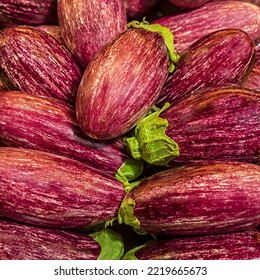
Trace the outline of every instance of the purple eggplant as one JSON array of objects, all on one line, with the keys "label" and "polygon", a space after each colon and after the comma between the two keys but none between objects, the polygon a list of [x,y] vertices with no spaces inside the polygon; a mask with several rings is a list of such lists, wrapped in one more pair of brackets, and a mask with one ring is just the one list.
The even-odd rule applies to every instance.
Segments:
[{"label": "purple eggplant", "polygon": [[0,26],[21,25],[34,25],[47,24],[45,25],[53,24],[57,24],[58,20],[57,11],[57,0],[44,0],[46,1],[38,0],[0,0]]},{"label": "purple eggplant", "polygon": [[157,32],[149,31],[143,28],[152,27],[145,23],[138,23],[134,22],[134,28],[130,28],[110,42],[98,52],[97,56],[91,61],[84,73],[78,91],[76,102],[76,112],[78,123],[85,134],[94,139],[106,140],[118,137],[124,134],[133,128],[148,112],[158,97],[162,89],[164,83],[168,75],[170,64],[170,59],[163,37]]},{"label": "purple eggplant", "polygon": [[259,64],[255,64],[255,65],[251,71],[247,78],[243,84],[243,86],[244,86],[253,90],[255,90],[260,92],[260,62]]},{"label": "purple eggplant", "polygon": [[57,42],[54,38],[43,31],[37,28],[25,26],[15,26],[4,29],[0,34],[0,75],[4,84],[6,85],[8,89],[19,90],[38,95],[54,97],[74,104],[76,96],[77,89],[81,79],[82,73],[71,53]]},{"label": "purple eggplant", "polygon": [[145,16],[154,8],[158,1],[159,0],[124,0],[123,2],[126,9],[127,16],[132,19],[140,19],[140,18]]},{"label": "purple eggplant", "polygon": [[85,68],[93,57],[102,46],[122,32],[126,30],[127,21],[125,8],[124,8],[122,0],[102,1],[98,0],[84,0],[80,1],[76,0],[60,0],[58,3],[58,12],[59,24],[62,36],[66,44],[82,67]]},{"label": "purple eggplant", "polygon": [[210,0],[169,0],[171,3],[178,7],[187,9],[196,8],[201,6]]},{"label": "purple eggplant", "polygon": [[218,2],[210,1],[199,8],[176,15],[169,15],[155,20],[153,21],[169,28],[174,35],[175,48],[178,53],[181,53],[202,37],[210,33],[223,29],[240,29],[244,31],[256,42],[260,40],[260,25],[259,21],[260,13],[260,7],[247,2],[229,1],[216,1]]},{"label": "purple eggplant", "polygon": [[[1,218],[0,221],[0,248],[1,246],[0,257],[1,260],[85,260],[120,259],[123,254],[123,245],[121,236],[109,229],[105,229],[88,235],[57,229],[51,229],[26,225],[24,224]],[[108,245],[110,249],[109,251],[105,249]]]},{"label": "purple eggplant", "polygon": [[255,164],[238,162],[215,162],[211,161],[200,165],[192,166],[183,166],[162,171],[144,179],[134,188],[128,192],[121,205],[118,217],[120,223],[125,223],[131,225],[140,232],[145,232],[150,234],[178,236],[220,234],[250,229],[256,227],[260,224],[260,166]]},{"label": "purple eggplant", "polygon": [[182,163],[201,162],[214,159],[217,160],[242,161],[256,163],[260,164],[260,151],[259,147],[260,125],[260,95],[255,91],[241,87],[218,87],[203,89],[186,98],[178,104],[169,108],[168,110],[162,113],[161,117],[167,119],[169,123],[165,133],[178,144],[180,151],[180,155],[172,163]]},{"label": "purple eggplant", "polygon": [[0,94],[0,142],[7,146],[27,148],[49,152],[69,157],[73,159],[78,160],[103,171],[113,176],[127,157],[125,154],[123,142],[118,140],[102,142],[93,140],[84,136],[77,123],[74,109],[64,101],[52,98],[45,98],[21,92],[9,91],[2,91]]},{"label": "purple eggplant", "polygon": [[225,234],[213,235],[197,237],[193,237],[164,239],[150,242],[128,251],[125,255],[123,259],[128,260],[134,260],[138,259],[143,260],[247,260],[260,259],[260,232],[255,230],[239,232]]},{"label": "purple eggplant", "polygon": [[178,103],[196,91],[205,87],[220,86],[228,84],[237,84],[242,83],[252,68],[254,61],[255,45],[248,35],[244,31],[236,29],[225,29],[208,34],[197,41],[181,55],[180,59],[177,63],[175,72],[169,76],[161,92],[156,104],[162,106],[165,102],[169,102],[172,106]]},{"label": "purple eggplant", "polygon": [[62,45],[67,48],[67,47],[62,37],[60,27],[57,25],[40,25],[35,27],[44,31],[50,35],[54,38]]},{"label": "purple eggplant", "polygon": [[124,187],[121,182],[99,170],[75,160],[45,152],[28,149],[4,147],[0,147],[0,214],[12,219],[26,223],[40,226],[62,228],[72,228],[86,226],[93,226],[115,218],[119,207],[124,195]]}]

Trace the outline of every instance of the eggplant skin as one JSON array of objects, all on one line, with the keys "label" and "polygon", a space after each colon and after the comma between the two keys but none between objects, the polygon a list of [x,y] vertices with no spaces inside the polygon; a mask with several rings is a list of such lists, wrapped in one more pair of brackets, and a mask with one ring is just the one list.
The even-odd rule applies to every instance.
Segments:
[{"label": "eggplant skin", "polygon": [[148,112],[158,97],[165,81],[168,75],[169,67],[169,57],[162,37],[156,32],[152,32],[142,29],[131,28],[118,36],[104,47],[100,51],[90,63],[84,73],[78,89],[76,104],[76,114],[79,125],[86,135],[92,138],[102,140],[106,140],[119,137],[127,132],[135,126]]},{"label": "eggplant skin", "polygon": [[167,78],[156,104],[161,107],[165,102],[169,102],[172,106],[177,104],[184,99],[200,89],[208,87],[219,86],[230,84],[241,84],[253,67],[255,52],[255,47],[254,43],[248,35],[244,31],[236,29],[224,29],[209,34],[197,41],[181,55],[180,59],[177,63],[175,72]]},{"label": "eggplant skin", "polygon": [[255,164],[236,162],[212,162],[194,166],[184,166],[176,168],[172,168],[155,174],[145,179],[136,187],[129,192],[126,199],[132,198],[135,202],[134,215],[140,222],[140,230],[152,234],[178,236],[199,235],[218,234],[250,229],[256,227],[260,224],[260,166]]},{"label": "eggplant skin", "polygon": [[186,98],[181,102],[162,113],[162,117],[167,119],[169,123],[166,133],[171,138],[178,143],[181,155],[169,164],[182,163],[195,163],[202,162],[206,160],[215,160],[236,161],[249,162],[259,164],[260,162],[259,138],[260,132],[260,95],[256,91],[238,86],[228,87],[216,87],[203,89]]},{"label": "eggplant skin", "polygon": [[21,25],[38,25],[45,24],[49,25],[58,23],[57,8],[57,0],[44,0],[46,1],[38,0],[0,0],[0,26]]},{"label": "eggplant skin", "polygon": [[162,240],[154,241],[137,251],[134,256],[141,260],[247,260],[260,259],[260,232],[255,230],[249,230],[251,231],[237,232],[224,234],[194,237],[164,239]]},{"label": "eggplant skin", "polygon": [[137,19],[139,19],[144,16],[152,10],[159,1],[157,0],[126,0],[124,1],[123,1],[126,11],[128,18],[136,20]]},{"label": "eggplant skin", "polygon": [[178,14],[165,16],[154,20],[153,23],[157,23],[169,28],[174,35],[174,44],[176,51],[180,54],[183,52],[199,39],[213,32],[223,29],[239,29],[245,31],[255,42],[259,42],[260,38],[260,26],[259,22],[260,12],[260,7],[249,3],[249,1],[223,1],[211,1],[198,8]]},{"label": "eggplant skin", "polygon": [[2,218],[0,221],[0,248],[1,246],[0,257],[1,260],[96,260],[101,252],[101,246],[92,237],[85,235],[58,229],[51,229],[26,225]]},{"label": "eggplant skin", "polygon": [[178,7],[183,8],[189,9],[194,8],[200,7],[201,6],[210,0],[169,0],[171,3]]},{"label": "eggplant skin", "polygon": [[51,36],[45,32],[35,27],[23,26],[14,26],[3,29],[0,35],[0,75],[5,86],[10,90],[18,90],[42,96],[58,98],[74,105],[78,86],[82,76],[82,72],[71,53],[61,45]]},{"label": "eggplant skin", "polygon": [[126,12],[122,0],[82,0],[80,1],[76,0],[58,0],[58,18],[62,36],[67,46],[84,70],[90,61],[98,51],[101,48],[109,41],[122,32],[126,30],[127,21]]},{"label": "eggplant skin", "polygon": [[76,116],[74,108],[64,101],[49,97],[49,98],[16,91],[2,91],[0,94],[0,140],[5,146],[26,148],[48,152],[71,158],[79,161],[101,170],[109,175],[114,176],[118,169],[127,158],[123,142],[118,140],[106,141],[95,141],[85,136],[79,127],[76,120]]},{"label": "eggplant skin", "polygon": [[62,228],[74,228],[83,226],[94,225],[113,219],[117,214],[118,209],[124,196],[124,187],[122,183],[98,170],[92,168],[85,164],[68,158],[40,151],[27,149],[18,148],[0,147],[0,214],[12,219],[26,223],[40,226]]}]

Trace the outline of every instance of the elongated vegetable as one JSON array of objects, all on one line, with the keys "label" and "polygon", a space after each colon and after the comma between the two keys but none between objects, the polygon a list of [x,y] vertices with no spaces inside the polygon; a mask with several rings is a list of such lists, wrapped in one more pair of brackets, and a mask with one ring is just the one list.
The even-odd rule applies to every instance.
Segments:
[{"label": "elongated vegetable", "polygon": [[[58,229],[49,229],[40,227],[30,226],[5,219],[0,219],[0,245],[2,249],[0,252],[0,260],[73,260],[120,259],[123,254],[123,243],[120,235],[110,230],[106,229],[89,235],[85,235]],[[111,250],[105,250],[108,245]]]},{"label": "elongated vegetable", "polygon": [[157,4],[158,0],[124,0],[123,2],[126,9],[126,14],[127,12],[128,17],[135,20],[140,19],[148,14],[154,7]]},{"label": "elongated vegetable", "polygon": [[210,0],[169,0],[171,3],[178,7],[185,8],[189,9],[199,7],[203,5],[204,4]]},{"label": "elongated vegetable", "polygon": [[260,258],[260,231],[249,231],[239,232],[224,234],[196,237],[176,238],[159,240],[151,242],[135,248],[126,253],[123,259],[127,259],[135,260],[133,259],[148,260],[251,260]]},{"label": "elongated vegetable", "polygon": [[152,234],[177,236],[200,235],[216,234],[232,232],[249,229],[258,226],[260,222],[260,166],[248,163],[236,162],[209,162],[201,165],[193,166],[186,166],[169,169],[153,175],[143,180],[138,186],[134,188],[127,194],[122,203],[118,215],[119,223],[123,222],[132,226],[138,231]]},{"label": "elongated vegetable", "polygon": [[116,217],[118,209],[124,195],[123,185],[111,176],[107,176],[104,172],[94,169],[83,163],[67,158],[44,152],[34,150],[18,148],[0,147],[0,214],[13,219],[27,223],[41,226],[61,228],[69,228],[94,225],[105,222]]},{"label": "elongated vegetable", "polygon": [[254,60],[255,47],[253,42],[245,32],[237,29],[224,29],[210,34],[200,39],[184,52],[177,64],[175,72],[169,76],[164,86],[156,103],[159,106],[163,106],[165,102],[169,102],[172,106],[178,103],[194,92],[204,87],[219,86],[229,84],[237,84],[242,83],[253,66]]},{"label": "elongated vegetable", "polygon": [[40,29],[27,26],[15,26],[4,29],[0,34],[0,75],[4,84],[8,89],[24,91],[33,94],[50,97],[54,97],[74,104],[77,90],[82,74],[80,69],[70,52],[62,46],[52,37]]},{"label": "elongated vegetable", "polygon": [[123,143],[118,140],[104,142],[98,141],[94,141],[83,134],[77,123],[74,109],[67,103],[57,99],[51,98],[45,98],[21,92],[13,91],[2,91],[0,94],[0,141],[7,146],[27,148],[44,151],[69,157],[73,159],[78,160],[103,171],[104,172],[114,176],[117,170],[127,158],[124,148]]}]

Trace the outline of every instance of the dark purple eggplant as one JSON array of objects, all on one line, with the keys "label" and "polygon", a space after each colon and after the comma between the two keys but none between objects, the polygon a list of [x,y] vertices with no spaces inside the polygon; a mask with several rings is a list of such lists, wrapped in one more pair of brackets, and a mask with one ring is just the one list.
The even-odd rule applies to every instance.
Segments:
[{"label": "dark purple eggplant", "polygon": [[[98,52],[97,56],[92,60],[86,69],[78,89],[76,104],[76,112],[78,123],[85,134],[94,139],[106,140],[118,137],[124,134],[133,128],[148,112],[158,97],[165,81],[168,75],[170,64],[170,58],[163,38],[158,32],[154,32],[143,29],[147,26],[152,27],[144,23],[140,23],[140,28],[130,28],[110,42]],[[135,26],[139,26],[139,23],[134,23]]]},{"label": "dark purple eggplant", "polygon": [[[57,229],[51,229],[26,225],[2,218],[0,221],[0,248],[1,246],[0,257],[1,260],[90,260],[105,259],[107,260],[120,259],[124,253],[122,252],[123,246],[121,236],[109,229],[105,229],[88,235]],[[106,250],[107,246],[109,246],[110,250]]]},{"label": "dark purple eggplant", "polygon": [[7,146],[27,148],[49,152],[69,157],[73,159],[78,160],[103,171],[113,176],[127,157],[124,151],[124,144],[118,140],[102,142],[100,141],[94,141],[83,134],[77,123],[74,109],[65,102],[52,98],[45,98],[21,92],[9,91],[2,91],[0,94],[0,142]]},{"label": "dark purple eggplant", "polygon": [[0,34],[0,75],[4,84],[11,90],[19,90],[38,95],[54,97],[74,104],[77,90],[82,74],[80,69],[70,52],[57,42],[54,38],[43,31],[37,28],[25,26],[15,26],[4,29]]},{"label": "dark purple eggplant", "polygon": [[102,170],[95,169],[83,163],[64,157],[45,152],[34,150],[18,148],[0,147],[0,214],[18,221],[40,226],[62,228],[73,228],[85,226],[93,226],[107,221],[116,217],[117,212],[124,195],[124,188],[123,184],[114,178],[105,174]]},{"label": "dark purple eggplant", "polygon": [[66,44],[83,68],[85,68],[90,61],[100,48],[110,40],[112,39],[122,32],[126,30],[127,21],[125,8],[124,8],[122,0],[107,0],[103,1],[97,0],[84,0],[80,1],[76,0],[60,0],[58,3],[58,11],[59,25],[61,29],[62,36]]},{"label": "dark purple eggplant", "polygon": [[46,1],[38,0],[0,0],[0,26],[20,25],[24,25],[57,24],[58,20],[57,13],[57,0],[44,0]]},{"label": "dark purple eggplant", "polygon": [[214,159],[217,160],[240,161],[256,163],[260,164],[260,151],[259,147],[260,125],[260,95],[255,91],[241,87],[218,87],[214,88],[208,88],[201,90],[186,98],[178,104],[169,108],[168,110],[162,113],[161,117],[167,119],[169,123],[165,133],[178,144],[180,151],[180,155],[171,163],[182,163],[201,162]]},{"label": "dark purple eggplant", "polygon": [[247,2],[229,1],[210,1],[201,7],[181,14],[171,15],[157,19],[153,21],[169,28],[174,35],[174,40],[176,51],[180,54],[202,37],[210,33],[223,29],[234,28],[243,30],[256,42],[260,40],[260,25],[259,21],[260,13],[260,8]]},{"label": "dark purple eggplant", "polygon": [[197,166],[185,166],[169,169],[155,174],[145,179],[137,186],[128,192],[121,205],[118,216],[119,224],[123,222],[132,226],[140,232],[159,235],[178,236],[220,234],[250,229],[256,227],[260,224],[260,166],[255,164],[238,162],[215,162],[211,161]]},{"label": "dark purple eggplant", "polygon": [[128,260],[206,260],[247,260],[260,259],[260,231],[250,231],[238,232],[226,234],[213,235],[197,237],[192,237],[169,239],[164,239],[153,241],[131,250],[126,253],[123,259]]},{"label": "dark purple eggplant", "polygon": [[126,9],[127,16],[131,19],[140,19],[148,14],[155,6],[157,4],[158,0],[124,0],[123,2]]},{"label": "dark purple eggplant", "polygon": [[178,7],[187,9],[196,8],[201,6],[210,0],[169,0],[171,3]]},{"label": "dark purple eggplant", "polygon": [[196,91],[204,87],[221,86],[227,84],[238,84],[242,82],[251,70],[254,62],[254,43],[245,32],[237,29],[227,29],[211,33],[197,41],[181,55],[180,59],[177,63],[175,72],[169,76],[163,88],[157,101],[157,105],[162,106],[165,102],[169,102],[172,106],[178,103]]}]

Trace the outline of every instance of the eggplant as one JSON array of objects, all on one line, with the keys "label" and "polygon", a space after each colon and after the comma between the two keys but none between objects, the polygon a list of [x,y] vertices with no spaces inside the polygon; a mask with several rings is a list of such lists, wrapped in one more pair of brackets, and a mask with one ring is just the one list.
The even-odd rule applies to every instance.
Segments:
[{"label": "eggplant", "polygon": [[140,19],[148,14],[154,8],[158,1],[159,0],[124,0],[123,2],[125,7],[128,18],[133,19]]},{"label": "eggplant", "polygon": [[128,260],[137,260],[135,259],[144,260],[249,260],[260,259],[260,232],[255,230],[230,233],[226,234],[212,235],[196,237],[176,238],[161,239],[144,244],[128,251],[125,255],[123,259]]},{"label": "eggplant", "polygon": [[57,25],[39,25],[35,27],[44,31],[50,35],[54,38],[62,45],[67,48],[67,47],[62,37],[60,27]]},{"label": "eggplant", "polygon": [[39,25],[44,24],[49,25],[58,23],[57,8],[57,0],[47,0],[43,1],[39,0],[0,0],[0,26],[23,25]]},{"label": "eggplant", "polygon": [[[158,32],[150,31],[153,26],[146,23],[130,22],[128,30],[118,36],[103,47],[89,64],[84,73],[78,89],[76,104],[76,114],[79,125],[86,135],[94,139],[105,140],[116,138],[122,136],[133,128],[148,112],[158,97],[169,72],[173,70],[168,52],[162,35]],[[171,45],[172,51],[171,59],[177,61],[178,57]],[[169,42],[172,46],[172,36]],[[173,36],[170,32],[166,35]]]},{"label": "eggplant", "polygon": [[138,232],[150,234],[170,236],[180,236],[222,234],[232,232],[252,229],[257,227],[260,223],[260,166],[255,164],[238,162],[229,162],[210,161],[193,166],[191,165],[172,168],[156,173],[149,177],[145,178],[134,188],[127,193],[119,209],[118,218],[119,223],[125,223],[134,227]]},{"label": "eggplant", "polygon": [[38,95],[57,98],[65,101],[74,105],[78,86],[82,76],[82,72],[70,52],[57,42],[54,38],[38,28],[26,26],[13,26],[3,30],[0,34],[0,75],[5,86],[11,90],[19,90]]},{"label": "eggplant", "polygon": [[178,7],[187,9],[196,8],[201,6],[210,0],[169,0],[171,3]]},{"label": "eggplant", "polygon": [[252,40],[244,31],[236,29],[225,29],[208,34],[195,42],[191,47],[181,54],[180,60],[177,62],[175,72],[167,78],[156,104],[158,107],[162,106],[165,102],[169,102],[172,106],[177,104],[190,95],[202,88],[207,87],[220,86],[230,84],[241,84],[246,78],[254,64],[255,46]]},{"label": "eggplant", "polygon": [[161,117],[167,119],[169,124],[166,130],[166,134],[178,144],[180,151],[180,155],[173,161],[169,164],[183,163],[182,164],[202,162],[206,160],[214,160],[237,161],[249,162],[259,164],[260,160],[259,138],[260,132],[260,96],[258,92],[238,86],[234,87],[216,87],[203,89],[186,98],[181,102],[162,113]]},{"label": "eggplant", "polygon": [[[109,229],[104,230],[87,235],[58,229],[50,229],[28,225],[1,218],[0,221],[0,245],[2,249],[0,252],[0,260],[75,260],[120,259],[123,254],[123,245],[121,236]],[[110,246],[110,250],[105,252],[106,246]]]},{"label": "eggplant", "polygon": [[169,28],[174,35],[175,48],[178,53],[181,53],[202,37],[213,32],[223,29],[240,29],[244,31],[256,42],[260,40],[260,23],[259,25],[260,7],[244,1],[240,2],[236,1],[225,1],[210,1],[199,8],[177,14],[170,15],[156,19],[152,23],[157,23]]},{"label": "eggplant", "polygon": [[7,146],[26,148],[48,152],[68,157],[82,162],[101,170],[109,175],[114,176],[117,170],[127,158],[123,142],[119,140],[103,141],[95,141],[85,136],[79,127],[76,120],[75,111],[72,106],[63,101],[51,97],[47,98],[29,94],[24,92],[10,91],[2,91],[0,94],[0,142]]},{"label": "eggplant", "polygon": [[255,64],[253,68],[247,78],[243,84],[243,86],[244,86],[253,90],[258,91],[260,92],[260,63],[256,64]]},{"label": "eggplant", "polygon": [[60,0],[58,3],[58,18],[62,36],[67,46],[76,58],[80,65],[85,69],[87,65],[100,48],[112,39],[122,32],[126,30],[127,21],[126,12],[122,0],[103,1],[99,0],[84,0],[80,1],[76,0]]},{"label": "eggplant", "polygon": [[75,228],[85,226],[94,226],[108,221],[116,217],[119,206],[124,196],[124,187],[121,182],[99,170],[72,159],[41,151],[21,148],[0,147],[0,214],[6,217],[22,222],[38,226],[62,228]]}]

